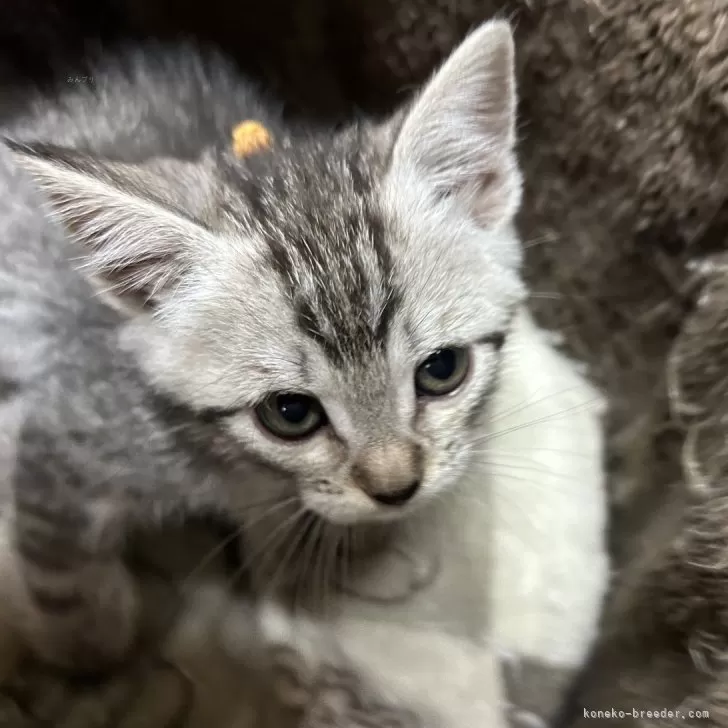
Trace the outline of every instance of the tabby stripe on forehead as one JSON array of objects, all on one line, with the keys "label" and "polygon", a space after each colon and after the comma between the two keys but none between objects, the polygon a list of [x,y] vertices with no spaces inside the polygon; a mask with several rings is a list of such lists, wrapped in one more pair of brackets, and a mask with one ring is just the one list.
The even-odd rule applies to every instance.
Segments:
[{"label": "tabby stripe on forehead", "polygon": [[367,130],[355,128],[344,146],[317,139],[281,147],[276,156],[264,155],[251,158],[241,170],[239,164],[231,181],[240,191],[257,236],[266,243],[268,263],[279,278],[292,305],[295,319],[302,332],[317,341],[329,358],[339,363],[379,348],[387,337],[393,312],[400,299],[391,292],[393,264],[386,242],[385,224],[376,199],[376,183],[384,170],[383,161],[370,143]]},{"label": "tabby stripe on forehead", "polygon": [[375,331],[375,337],[378,342],[385,343],[390,330],[391,322],[395,313],[401,302],[401,296],[399,292],[392,288],[381,313],[380,319]]},{"label": "tabby stripe on forehead", "polygon": [[385,305],[381,313],[379,322],[375,328],[375,338],[380,345],[386,341],[393,316],[400,304],[401,295],[394,285],[393,276],[394,266],[391,253],[385,242],[383,221],[378,214],[370,214],[369,218],[372,225],[372,238],[373,248],[377,258],[383,282],[387,291],[387,297]]},{"label": "tabby stripe on forehead", "polygon": [[314,311],[311,305],[308,301],[302,300],[298,302],[296,313],[296,321],[299,329],[316,342],[323,350],[329,359],[336,361],[340,361],[338,345],[336,341],[331,339],[324,334],[322,328],[322,323],[318,320]]},{"label": "tabby stripe on forehead", "polygon": [[[352,244],[352,257],[344,261],[340,252],[336,253],[310,241],[297,247],[295,257],[279,240],[268,238],[271,264],[286,285],[294,305],[297,323],[301,330],[319,344],[329,358],[338,363],[343,361],[347,344],[354,355],[360,350],[383,345],[386,340],[393,315],[399,303],[400,297],[392,287],[392,265],[391,254],[384,243],[381,224],[376,216],[372,214],[369,218],[372,249],[386,299],[378,320],[371,328],[364,329],[364,320],[367,316],[367,307],[373,305],[370,292],[370,281],[361,258]],[[337,292],[325,289],[327,281],[321,279],[315,271],[328,269],[336,265],[349,265],[353,270],[356,288],[347,292],[350,300],[341,302],[351,304],[358,313],[351,314],[351,320],[344,321],[339,318],[336,296]],[[296,288],[296,265],[306,265],[310,277],[320,283],[320,295],[314,300],[303,296],[301,291]],[[332,329],[339,329],[334,337],[327,334]],[[325,325],[327,320],[334,325],[330,328]]]},{"label": "tabby stripe on forehead", "polygon": [[321,322],[317,319],[310,301],[302,298],[295,285],[296,273],[292,254],[282,242],[272,237],[268,237],[267,241],[269,249],[271,265],[288,289],[289,295],[295,306],[296,321],[301,331],[315,340],[330,357],[335,357],[336,346],[323,334]]}]

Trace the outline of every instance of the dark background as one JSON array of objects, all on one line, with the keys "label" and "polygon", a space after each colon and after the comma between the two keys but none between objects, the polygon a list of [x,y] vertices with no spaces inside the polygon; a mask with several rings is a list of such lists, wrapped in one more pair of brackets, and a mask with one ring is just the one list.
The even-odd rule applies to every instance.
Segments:
[{"label": "dark background", "polygon": [[[291,110],[326,119],[339,118],[357,111],[386,111],[418,84],[469,28],[490,13],[493,3],[441,0],[267,0],[90,0],[1,0],[0,5],[0,113],[15,108],[28,81],[46,84],[61,81],[70,73],[84,74],[86,57],[99,49],[146,38],[162,39],[189,38],[221,48],[238,62],[243,70],[275,90]],[[416,39],[405,31],[417,27]]]}]

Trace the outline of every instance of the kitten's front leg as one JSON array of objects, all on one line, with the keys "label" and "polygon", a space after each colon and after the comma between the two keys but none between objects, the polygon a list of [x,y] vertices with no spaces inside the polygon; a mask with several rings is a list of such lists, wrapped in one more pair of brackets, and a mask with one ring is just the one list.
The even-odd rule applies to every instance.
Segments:
[{"label": "kitten's front leg", "polygon": [[285,707],[302,711],[302,726],[309,728],[324,728],[330,726],[356,728],[375,725],[396,728],[424,728],[424,720],[402,704],[385,700],[368,682],[359,669],[342,650],[334,633],[336,627],[304,614],[294,615],[281,605],[272,601],[265,601],[259,605],[258,618],[259,633],[265,645],[268,665],[272,672],[275,695]]},{"label": "kitten's front leg", "polygon": [[12,537],[24,599],[20,611],[20,625],[23,635],[37,655],[46,662],[76,673],[94,673],[114,667],[126,657],[135,640],[138,618],[138,600],[133,581],[121,561],[121,523],[110,501],[93,500],[88,502],[70,487],[52,489],[32,488],[21,476],[16,480],[15,507]]}]

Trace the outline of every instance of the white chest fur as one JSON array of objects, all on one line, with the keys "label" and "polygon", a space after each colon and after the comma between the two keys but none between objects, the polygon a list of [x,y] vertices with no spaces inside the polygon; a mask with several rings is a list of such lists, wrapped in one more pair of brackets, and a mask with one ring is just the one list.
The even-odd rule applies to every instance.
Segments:
[{"label": "white chest fur", "polygon": [[569,361],[553,349],[528,316],[523,315],[518,323],[518,334],[507,349],[502,381],[494,401],[491,419],[494,432],[477,476],[488,482],[492,497],[492,571],[490,581],[491,631],[497,646],[525,656],[567,667],[577,667],[584,658],[595,631],[608,578],[608,566],[604,538],[606,511],[603,468],[602,399]]}]

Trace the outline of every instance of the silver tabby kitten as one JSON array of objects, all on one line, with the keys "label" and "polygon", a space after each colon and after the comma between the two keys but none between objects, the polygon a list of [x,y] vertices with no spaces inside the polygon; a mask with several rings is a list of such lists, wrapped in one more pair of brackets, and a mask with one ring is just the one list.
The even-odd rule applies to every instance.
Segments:
[{"label": "silver tabby kitten", "polygon": [[[517,240],[510,226],[522,188],[514,153],[515,97],[512,38],[508,24],[491,21],[469,36],[416,98],[387,122],[360,121],[336,130],[292,126],[223,60],[188,49],[147,48],[103,64],[93,73],[94,86],[76,85],[52,99],[37,97],[32,113],[5,129],[7,144],[0,153],[0,393],[22,413],[3,468],[13,508],[13,540],[32,606],[24,628],[41,657],[71,669],[89,670],[113,664],[127,653],[135,638],[137,602],[133,585],[119,558],[128,532],[170,514],[214,510],[245,523],[254,503],[291,504],[340,527],[398,519],[454,486],[467,466],[479,415],[496,381],[501,345],[523,294]],[[232,151],[231,132],[245,118],[261,122],[271,135],[271,145],[239,159]]]}]

